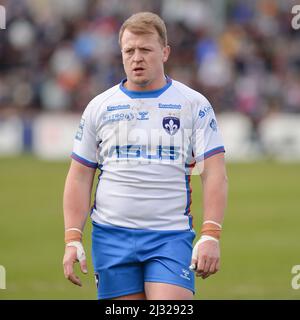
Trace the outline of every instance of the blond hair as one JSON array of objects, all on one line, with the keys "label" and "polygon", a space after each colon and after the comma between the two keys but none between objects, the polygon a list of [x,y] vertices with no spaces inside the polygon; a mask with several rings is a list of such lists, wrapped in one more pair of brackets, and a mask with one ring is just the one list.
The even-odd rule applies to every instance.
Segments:
[{"label": "blond hair", "polygon": [[163,46],[167,46],[167,32],[166,27],[164,22],[158,15],[151,12],[142,12],[131,15],[123,24],[120,29],[119,34],[119,43],[121,47],[121,42],[123,34],[126,29],[135,34],[152,34],[156,31],[159,37],[160,42]]}]

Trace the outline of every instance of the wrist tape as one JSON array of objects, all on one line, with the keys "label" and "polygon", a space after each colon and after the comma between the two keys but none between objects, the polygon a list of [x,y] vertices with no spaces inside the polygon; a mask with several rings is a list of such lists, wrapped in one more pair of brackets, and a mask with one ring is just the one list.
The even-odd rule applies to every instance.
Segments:
[{"label": "wrist tape", "polygon": [[67,247],[75,247],[77,251],[77,260],[80,262],[84,260],[86,260],[85,252],[82,244],[80,241],[73,241],[66,244]]},{"label": "wrist tape", "polygon": [[218,240],[220,239],[222,227],[221,225],[213,221],[208,220],[203,223],[201,231],[201,236],[207,235],[205,236],[210,236]]},{"label": "wrist tape", "polygon": [[82,231],[80,229],[76,228],[70,228],[65,230],[65,242],[66,244],[73,241],[77,241],[81,242],[82,238]]}]

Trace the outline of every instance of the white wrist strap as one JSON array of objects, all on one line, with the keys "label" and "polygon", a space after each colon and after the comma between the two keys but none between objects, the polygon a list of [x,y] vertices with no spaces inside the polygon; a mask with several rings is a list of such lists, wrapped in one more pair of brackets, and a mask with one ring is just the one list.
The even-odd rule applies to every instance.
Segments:
[{"label": "white wrist strap", "polygon": [[209,223],[217,225],[220,229],[222,229],[222,225],[214,221],[210,220],[207,220],[203,222],[203,225]]},{"label": "white wrist strap", "polygon": [[67,247],[76,247],[77,251],[77,258],[80,263],[81,261],[86,260],[85,252],[81,242],[79,241],[73,241],[66,244]]},{"label": "white wrist strap", "polygon": [[[206,241],[211,240],[217,242],[219,242],[219,240],[211,236],[207,235],[204,235],[200,237],[200,238],[196,243],[193,249],[192,254],[192,259],[198,260],[198,248],[200,244]],[[196,269],[196,265],[194,264],[192,264],[189,268],[191,269],[189,270],[194,270]]]},{"label": "white wrist strap", "polygon": [[80,233],[82,236],[83,232],[79,229],[77,228],[69,228],[65,230],[65,232],[72,231],[76,231]]}]

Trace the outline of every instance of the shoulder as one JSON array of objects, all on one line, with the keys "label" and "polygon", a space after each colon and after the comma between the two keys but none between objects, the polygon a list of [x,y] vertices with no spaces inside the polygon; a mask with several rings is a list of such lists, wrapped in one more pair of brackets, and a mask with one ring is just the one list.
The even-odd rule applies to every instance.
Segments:
[{"label": "shoulder", "polygon": [[172,80],[172,82],[174,89],[178,91],[183,97],[194,105],[205,106],[210,105],[210,103],[206,97],[204,95],[197,91],[178,81],[174,80]]}]

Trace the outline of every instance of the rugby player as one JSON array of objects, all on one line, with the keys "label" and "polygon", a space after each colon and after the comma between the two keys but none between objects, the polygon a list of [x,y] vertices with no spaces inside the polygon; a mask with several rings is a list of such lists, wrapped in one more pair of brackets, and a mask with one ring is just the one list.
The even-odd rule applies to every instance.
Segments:
[{"label": "rugby player", "polygon": [[[83,113],[75,139],[70,168],[66,180],[64,194],[65,252],[63,263],[65,277],[77,285],[81,285],[80,279],[74,272],[74,264],[79,260],[82,272],[87,273],[86,260],[81,238],[89,211],[93,225],[92,238],[92,258],[96,279],[99,299],[156,299],[163,300],[192,299],[195,292],[194,275],[200,276],[204,279],[218,271],[220,266],[220,248],[219,244],[227,195],[227,182],[224,158],[224,146],[212,106],[202,94],[167,76],[163,70],[170,54],[165,23],[159,16],[150,12],[142,12],[133,15],[124,22],[120,29],[119,40],[126,79],[92,99]],[[195,235],[190,209],[191,201],[190,175],[195,165],[199,168],[203,191],[203,226],[193,249],[192,245]],[[100,170],[94,204],[90,211],[90,205],[93,181],[96,169]]]}]

